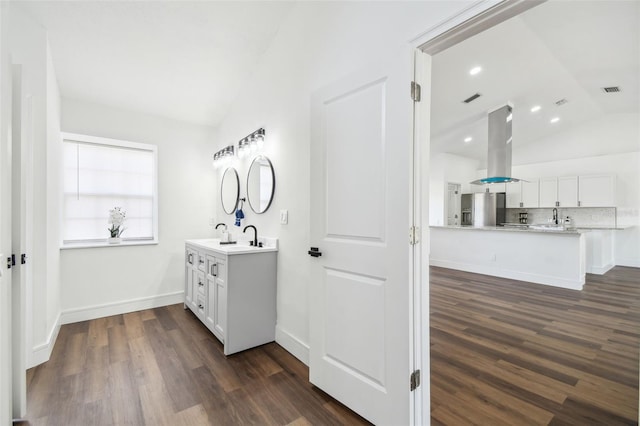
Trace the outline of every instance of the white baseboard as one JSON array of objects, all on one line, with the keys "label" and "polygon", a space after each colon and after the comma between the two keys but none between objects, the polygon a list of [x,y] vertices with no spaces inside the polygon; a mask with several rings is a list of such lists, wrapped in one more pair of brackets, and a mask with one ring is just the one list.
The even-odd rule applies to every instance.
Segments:
[{"label": "white baseboard", "polygon": [[28,354],[27,359],[27,369],[34,367],[49,360],[60,330],[61,324],[61,314],[59,313],[49,334],[47,341],[33,347],[31,354]]},{"label": "white baseboard", "polygon": [[633,267],[640,268],[640,259],[636,258],[622,258],[616,257],[616,266],[620,266]]},{"label": "white baseboard", "polygon": [[444,260],[430,259],[430,265],[469,272],[482,274],[535,283],[576,290],[582,290],[584,285],[585,279],[584,274],[580,280],[572,280],[551,276],[529,273],[513,271],[480,265],[470,264],[458,262],[453,262]]},{"label": "white baseboard", "polygon": [[277,343],[306,365],[309,366],[309,345],[305,343],[290,333],[286,331],[278,325],[276,327],[276,334],[275,339]]},{"label": "white baseboard", "polygon": [[601,267],[595,266],[591,266],[590,270],[586,272],[593,274],[602,275],[603,275],[614,267],[616,265],[610,264],[608,264]]},{"label": "white baseboard", "polygon": [[61,324],[66,324],[132,312],[175,304],[184,302],[184,291],[128,300],[124,301],[67,310],[62,312],[61,317]]}]

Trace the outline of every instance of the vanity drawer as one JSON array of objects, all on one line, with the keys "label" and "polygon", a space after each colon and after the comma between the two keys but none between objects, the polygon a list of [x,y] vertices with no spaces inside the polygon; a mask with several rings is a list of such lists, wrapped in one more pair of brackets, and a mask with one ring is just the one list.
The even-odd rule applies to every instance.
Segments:
[{"label": "vanity drawer", "polygon": [[206,307],[205,302],[205,296],[202,294],[198,294],[196,298],[196,312],[199,317],[204,318],[205,316],[205,311]]},{"label": "vanity drawer", "polygon": [[196,258],[197,256],[197,266],[199,270],[204,272],[206,269],[205,262],[206,264],[206,257],[204,253],[200,252],[198,252]]},{"label": "vanity drawer", "polygon": [[205,274],[202,272],[197,272],[197,280],[196,285],[197,295],[199,296],[203,296],[203,300],[204,300],[205,292],[205,282],[206,284],[205,278]]}]

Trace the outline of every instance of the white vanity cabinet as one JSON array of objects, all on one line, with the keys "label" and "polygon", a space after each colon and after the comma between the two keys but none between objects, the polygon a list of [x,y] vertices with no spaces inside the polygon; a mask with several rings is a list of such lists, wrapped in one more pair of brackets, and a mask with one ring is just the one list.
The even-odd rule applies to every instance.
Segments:
[{"label": "white vanity cabinet", "polygon": [[185,308],[189,308],[224,345],[224,354],[228,355],[270,342],[275,341],[276,311],[276,277],[277,249],[219,245],[215,240],[187,240],[185,248],[186,259],[185,268]]}]

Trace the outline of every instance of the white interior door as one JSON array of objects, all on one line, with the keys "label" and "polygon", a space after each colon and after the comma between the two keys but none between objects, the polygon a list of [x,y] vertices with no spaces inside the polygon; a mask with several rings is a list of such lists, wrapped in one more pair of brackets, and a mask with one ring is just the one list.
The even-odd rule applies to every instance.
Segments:
[{"label": "white interior door", "polygon": [[31,152],[29,136],[26,130],[29,125],[29,114],[26,113],[29,107],[23,87],[22,70],[21,65],[13,65],[12,72],[12,207],[12,252],[16,258],[16,264],[13,268],[12,283],[12,363],[13,415],[15,419],[23,418],[26,413],[26,361],[25,340],[26,330],[25,319],[26,297],[26,286],[28,269],[25,265],[26,259],[21,256],[27,253],[27,226],[29,215],[27,209],[27,183]]},{"label": "white interior door", "polygon": [[412,126],[413,103],[410,97],[410,83],[412,79],[412,54],[407,52],[392,63],[372,66],[316,92],[312,98],[311,189],[311,243],[322,255],[311,259],[312,279],[310,293],[310,381],[367,419],[376,424],[410,424],[410,376],[413,360],[411,349],[412,326],[410,257],[412,253],[408,232],[412,222],[411,196]]}]

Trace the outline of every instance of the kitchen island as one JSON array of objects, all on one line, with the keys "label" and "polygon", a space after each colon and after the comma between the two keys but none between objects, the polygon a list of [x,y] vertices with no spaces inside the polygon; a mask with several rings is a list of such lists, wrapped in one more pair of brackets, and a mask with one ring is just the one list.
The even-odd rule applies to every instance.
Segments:
[{"label": "kitchen island", "polygon": [[430,265],[519,280],[578,290],[582,289],[585,282],[586,263],[585,234],[580,230],[550,230],[502,227],[430,226]]}]

